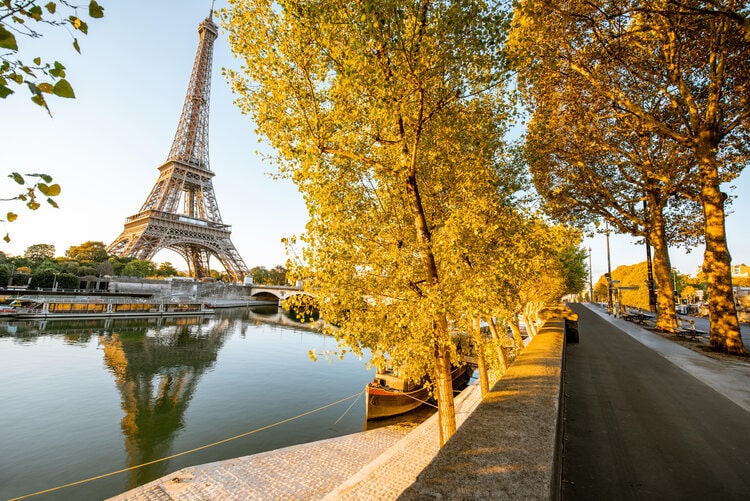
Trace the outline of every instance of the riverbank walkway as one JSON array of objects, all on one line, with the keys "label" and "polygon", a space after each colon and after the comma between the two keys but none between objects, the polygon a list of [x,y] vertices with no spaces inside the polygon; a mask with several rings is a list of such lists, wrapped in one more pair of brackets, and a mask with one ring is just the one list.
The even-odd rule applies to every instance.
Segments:
[{"label": "riverbank walkway", "polygon": [[[112,498],[118,501],[182,500],[187,501],[210,500],[260,500],[291,499],[295,500],[394,499],[411,484],[439,450],[439,439],[436,413],[418,426],[392,426],[228,460],[186,468]],[[480,402],[480,390],[478,384],[472,384],[456,398],[456,417],[459,427]]]},{"label": "riverbank walkway", "polygon": [[[711,359],[624,320],[612,317],[594,306],[571,305],[579,316],[579,343],[566,345],[564,446],[562,460],[562,499],[745,499],[750,491],[750,363]],[[437,415],[416,428],[385,428],[210,464],[189,467],[111,499],[120,500],[333,499],[385,500],[438,499],[417,494],[415,479],[430,478],[425,472],[438,451]],[[457,422],[462,423],[480,401],[478,385],[473,385],[457,398]],[[489,497],[497,499],[527,498],[521,493],[503,491]],[[451,496],[448,483],[442,499],[476,499],[480,498]],[[499,416],[497,428],[503,424]]]},{"label": "riverbank walkway", "polygon": [[566,395],[562,495],[564,500],[634,500],[638,499],[681,500],[702,499],[741,500],[750,497],[750,362],[712,359],[627,321],[609,316],[601,309],[574,303],[571,307],[579,316],[579,344],[567,344],[564,390]]}]

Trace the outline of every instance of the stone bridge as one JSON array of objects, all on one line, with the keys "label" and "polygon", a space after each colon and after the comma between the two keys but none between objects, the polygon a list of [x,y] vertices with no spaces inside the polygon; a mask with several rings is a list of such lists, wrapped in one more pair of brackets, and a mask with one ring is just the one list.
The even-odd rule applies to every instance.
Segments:
[{"label": "stone bridge", "polygon": [[301,287],[293,286],[265,285],[253,284],[241,286],[245,289],[245,295],[255,300],[271,300],[276,299],[280,303],[286,299],[295,295],[302,295],[313,296],[309,292],[303,291]]},{"label": "stone bridge", "polygon": [[97,284],[96,288],[113,293],[140,294],[157,297],[187,299],[193,300],[205,298],[268,301],[275,301],[279,303],[295,295],[304,295],[313,297],[310,293],[303,291],[301,287],[295,286],[252,284],[231,284],[219,282],[205,282],[181,277],[170,280],[154,280],[117,277],[107,280],[100,288]]}]

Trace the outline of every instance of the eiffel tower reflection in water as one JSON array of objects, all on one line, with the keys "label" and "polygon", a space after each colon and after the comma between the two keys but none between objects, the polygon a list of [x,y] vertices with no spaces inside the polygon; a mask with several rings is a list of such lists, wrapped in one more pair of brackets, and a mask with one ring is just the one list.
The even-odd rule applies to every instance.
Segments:
[{"label": "eiffel tower reflection in water", "polygon": [[[180,319],[173,325],[160,325],[149,327],[127,326],[99,336],[103,347],[105,364],[115,377],[115,382],[121,397],[121,407],[125,414],[121,421],[128,467],[132,467],[153,461],[173,454],[172,444],[177,433],[183,428],[185,412],[202,375],[214,365],[227,333],[232,331],[233,319],[211,320],[185,317]],[[127,488],[135,487],[149,480],[166,474],[167,460],[129,471]]]},{"label": "eiffel tower reflection in water", "polygon": [[[374,376],[356,356],[311,362],[308,351],[324,354],[336,348],[335,339],[310,329],[310,324],[300,324],[280,308],[221,308],[211,316],[127,319],[53,320],[0,320],[0,394],[2,398],[0,437],[4,453],[0,455],[0,499],[8,499],[59,486],[73,485],[41,499],[105,499],[190,465],[210,463],[362,431],[364,422],[364,400],[356,397]],[[127,471],[123,470],[201,447],[199,451]],[[222,440],[221,446],[203,448]],[[224,440],[242,435],[242,440]],[[308,412],[326,406],[319,412]]]}]

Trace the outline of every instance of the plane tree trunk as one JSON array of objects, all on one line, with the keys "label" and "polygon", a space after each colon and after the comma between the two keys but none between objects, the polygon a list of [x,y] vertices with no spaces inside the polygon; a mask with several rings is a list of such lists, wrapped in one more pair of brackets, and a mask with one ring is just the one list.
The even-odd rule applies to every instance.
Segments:
[{"label": "plane tree trunk", "polygon": [[520,329],[520,325],[518,320],[516,315],[509,323],[517,351],[523,348],[524,344],[523,338]]},{"label": "plane tree trunk", "polygon": [[674,332],[676,328],[676,314],[674,304],[674,296],[671,278],[671,263],[668,252],[668,247],[665,230],[665,223],[662,211],[659,207],[650,215],[651,223],[649,234],[649,241],[653,250],[653,269],[654,279],[658,287],[657,294],[657,306],[658,311],[656,329],[666,332]]},{"label": "plane tree trunk", "polygon": [[[488,320],[490,331],[496,343],[497,347],[497,355],[499,363],[498,371],[500,375],[504,374],[507,370],[508,365],[507,360],[503,347],[503,337],[500,336],[495,320],[491,317],[489,317]],[[520,337],[520,331],[519,334]]]},{"label": "plane tree trunk", "polygon": [[[450,358],[452,342],[448,328],[448,320],[443,313],[437,321],[434,339],[434,351],[435,355],[434,372],[435,396],[438,403],[438,417],[440,433],[440,443],[441,447],[456,431],[456,424]],[[408,148],[404,147],[402,154],[402,165],[408,165],[410,172],[406,180],[406,192],[412,215],[424,273],[428,277],[426,281],[429,287],[438,287],[439,283],[438,271],[431,245],[431,235],[421,198],[414,168],[415,164],[412,157],[408,160]]]},{"label": "plane tree trunk", "polygon": [[489,383],[488,374],[484,351],[485,345],[481,330],[481,322],[480,317],[475,317],[473,320],[473,333],[475,350],[477,362],[477,367],[480,378],[480,386],[482,398],[489,392]]},{"label": "plane tree trunk", "polygon": [[708,284],[708,304],[710,324],[710,345],[714,350],[733,354],[745,354],[745,349],[741,338],[736,306],[734,302],[731,275],[731,258],[728,248],[726,238],[724,200],[726,196],[721,191],[715,149],[709,140],[702,139],[697,149],[700,177],[700,195],[704,216],[705,249],[703,271],[705,272]]}]

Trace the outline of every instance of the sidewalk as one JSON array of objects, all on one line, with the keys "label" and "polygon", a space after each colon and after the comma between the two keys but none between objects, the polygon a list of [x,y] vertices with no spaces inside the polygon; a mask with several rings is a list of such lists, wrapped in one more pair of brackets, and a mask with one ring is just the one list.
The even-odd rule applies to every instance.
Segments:
[{"label": "sidewalk", "polygon": [[[563,499],[687,499],[702,498],[741,499],[737,494],[750,491],[750,363],[719,361],[701,355],[624,320],[580,304],[572,306],[579,314],[580,344],[568,345],[566,356],[566,409]],[[118,501],[131,500],[338,499],[389,500],[398,498],[438,453],[437,415],[415,428],[385,428],[184,469],[113,498]],[[455,400],[459,427],[480,402],[479,389],[475,383]]]},{"label": "sidewalk", "polygon": [[[393,426],[233,459],[186,468],[109,499],[119,501],[175,500],[190,501],[207,500],[346,499],[395,499],[411,484],[439,450],[439,437],[436,413],[416,428]],[[472,384],[456,397],[456,412],[457,426],[461,425],[480,401],[479,384]]]},{"label": "sidewalk", "polygon": [[750,486],[750,363],[711,359],[631,323],[580,304],[571,307],[579,314],[580,343],[567,346],[565,375],[565,419],[562,496],[565,500],[622,499],[746,499]]},{"label": "sidewalk", "polygon": [[[605,310],[589,304],[581,304],[633,338],[679,367],[750,412],[750,358],[745,361],[738,361],[717,360],[710,358],[653,333],[636,324],[607,314]],[[750,344],[746,344],[746,349],[750,352]]]}]

